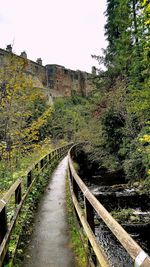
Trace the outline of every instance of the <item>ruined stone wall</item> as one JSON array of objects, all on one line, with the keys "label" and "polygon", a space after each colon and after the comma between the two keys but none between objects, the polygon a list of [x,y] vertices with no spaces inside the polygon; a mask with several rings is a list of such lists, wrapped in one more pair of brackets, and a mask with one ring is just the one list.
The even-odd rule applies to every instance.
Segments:
[{"label": "ruined stone wall", "polygon": [[37,63],[30,60],[27,60],[28,63],[26,69],[27,73],[33,76],[33,77],[36,81],[38,79],[41,84],[42,87],[46,87],[47,85],[47,77],[46,68],[43,66]]},{"label": "ruined stone wall", "polygon": [[92,74],[86,73],[87,72],[75,71],[71,70],[59,65],[53,65],[51,64],[46,66],[47,70],[47,73],[48,87],[58,92],[63,96],[69,96],[74,92],[75,92],[81,95],[86,95],[94,89],[91,80]]},{"label": "ruined stone wall", "polygon": [[[26,61],[26,74],[29,75],[30,78],[32,78],[34,86],[42,87],[47,86],[47,75],[46,68],[40,64],[39,64],[36,62],[32,61],[28,59],[27,60],[27,56],[25,52],[22,52],[20,56],[13,54],[17,58],[21,58]],[[6,59],[7,60],[8,60],[8,56],[12,54],[12,50],[11,46],[8,47],[10,48],[5,50],[0,48],[0,67],[2,67]]]},{"label": "ruined stone wall", "polygon": [[[75,71],[74,70],[66,69],[65,67],[55,64],[51,64],[44,66],[42,66],[42,61],[39,57],[36,62],[33,61],[28,59],[25,51],[23,51],[20,56],[16,55],[15,56],[22,59],[26,60],[27,64],[26,65],[26,74],[32,79],[34,87],[43,88],[47,89],[47,91],[46,89],[47,95],[49,91],[49,96],[52,97],[62,97],[71,96],[72,93],[75,92],[78,94],[85,96],[94,89],[94,87],[91,81],[92,76],[93,75],[86,72],[83,72],[79,70]],[[0,66],[2,66],[6,57],[8,54],[12,54],[12,49],[11,45],[8,45],[6,49],[7,50],[0,49]]]}]

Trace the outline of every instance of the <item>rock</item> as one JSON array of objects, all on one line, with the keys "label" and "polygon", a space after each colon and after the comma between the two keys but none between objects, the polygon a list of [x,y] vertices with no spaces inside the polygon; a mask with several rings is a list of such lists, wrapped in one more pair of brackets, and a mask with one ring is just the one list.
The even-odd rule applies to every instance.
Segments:
[{"label": "rock", "polygon": [[130,217],[130,221],[134,222],[139,220],[138,216],[131,215]]},{"label": "rock", "polygon": [[139,187],[140,183],[138,182],[134,182],[133,185],[135,187]]},{"label": "rock", "polygon": [[97,219],[95,219],[94,222],[95,226],[99,226],[100,225],[100,221]]},{"label": "rock", "polygon": [[143,190],[143,185],[141,183],[139,186],[140,191],[142,188]]}]

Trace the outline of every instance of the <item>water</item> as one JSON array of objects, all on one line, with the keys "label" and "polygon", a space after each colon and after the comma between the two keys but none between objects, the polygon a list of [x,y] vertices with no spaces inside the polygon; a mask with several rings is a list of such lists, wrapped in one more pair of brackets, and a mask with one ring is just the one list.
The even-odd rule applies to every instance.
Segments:
[{"label": "water", "polygon": [[101,245],[105,252],[108,258],[111,267],[132,267],[133,265],[133,261],[126,251],[125,250],[113,235],[110,230],[106,227],[102,221],[101,221],[99,226],[96,227],[95,231],[96,237],[98,241]]}]

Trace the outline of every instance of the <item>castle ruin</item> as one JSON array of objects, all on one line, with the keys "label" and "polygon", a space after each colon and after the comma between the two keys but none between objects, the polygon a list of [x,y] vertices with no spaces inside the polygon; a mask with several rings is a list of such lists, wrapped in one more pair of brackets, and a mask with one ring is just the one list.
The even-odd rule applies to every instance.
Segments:
[{"label": "castle ruin", "polygon": [[[33,61],[28,59],[25,51],[23,51],[20,55],[20,56],[13,54],[17,57],[25,59],[27,62],[26,73],[31,76],[33,81],[34,87],[36,87],[40,88],[45,91],[46,95],[53,98],[58,97],[72,96],[70,95],[74,92],[75,92],[80,95],[85,96],[89,93],[94,89],[94,85],[92,83],[92,78],[94,74],[95,77],[95,72],[93,71],[92,70],[92,74],[78,70],[76,71],[68,69],[63,66],[55,64],[49,64],[45,66],[42,65],[42,61],[39,57],[36,62]],[[7,55],[12,54],[12,47],[11,45],[7,45],[6,50],[0,48],[0,67],[3,65],[4,59]]]}]

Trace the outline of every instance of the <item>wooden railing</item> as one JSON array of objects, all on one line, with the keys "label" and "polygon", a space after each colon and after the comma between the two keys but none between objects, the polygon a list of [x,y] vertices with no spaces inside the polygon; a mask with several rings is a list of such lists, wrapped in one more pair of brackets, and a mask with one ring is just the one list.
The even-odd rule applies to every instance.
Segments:
[{"label": "wooden railing", "polygon": [[[150,258],[143,250],[131,237],[121,226],[110,214],[104,207],[95,197],[77,174],[74,168],[72,159],[74,155],[74,150],[77,148],[74,145],[70,150],[68,155],[69,159],[69,163],[68,172],[70,179],[70,185],[72,198],[78,220],[79,220],[89,241],[89,251],[93,251],[96,257],[96,261],[95,259],[92,264],[95,262],[95,266],[107,267],[111,265],[110,264],[107,259],[107,257],[101,246],[97,241],[94,232],[95,228],[94,221],[94,210],[107,226],[113,234],[118,240],[121,244],[124,249],[125,249],[132,259],[134,263],[134,266],[139,267],[139,266],[144,267],[150,267]],[[79,195],[81,199],[81,193],[84,198],[84,209],[82,208],[83,202],[81,206],[79,197]],[[91,249],[92,246],[92,250]]]},{"label": "wooden railing", "polygon": [[[6,258],[8,252],[9,246],[9,242],[11,234],[14,228],[20,212],[29,194],[32,190],[33,186],[36,182],[37,178],[43,171],[47,166],[49,164],[57,160],[66,155],[68,151],[71,146],[71,144],[67,144],[69,145],[64,146],[52,151],[48,154],[43,157],[38,161],[31,166],[27,171],[25,177],[22,177],[18,179],[17,180],[11,187],[8,191],[0,201],[0,267],[3,266],[3,263]],[[15,199],[14,204],[14,213],[8,225],[8,221],[7,206],[14,195]],[[36,171],[36,176],[35,173],[35,169]]]}]

